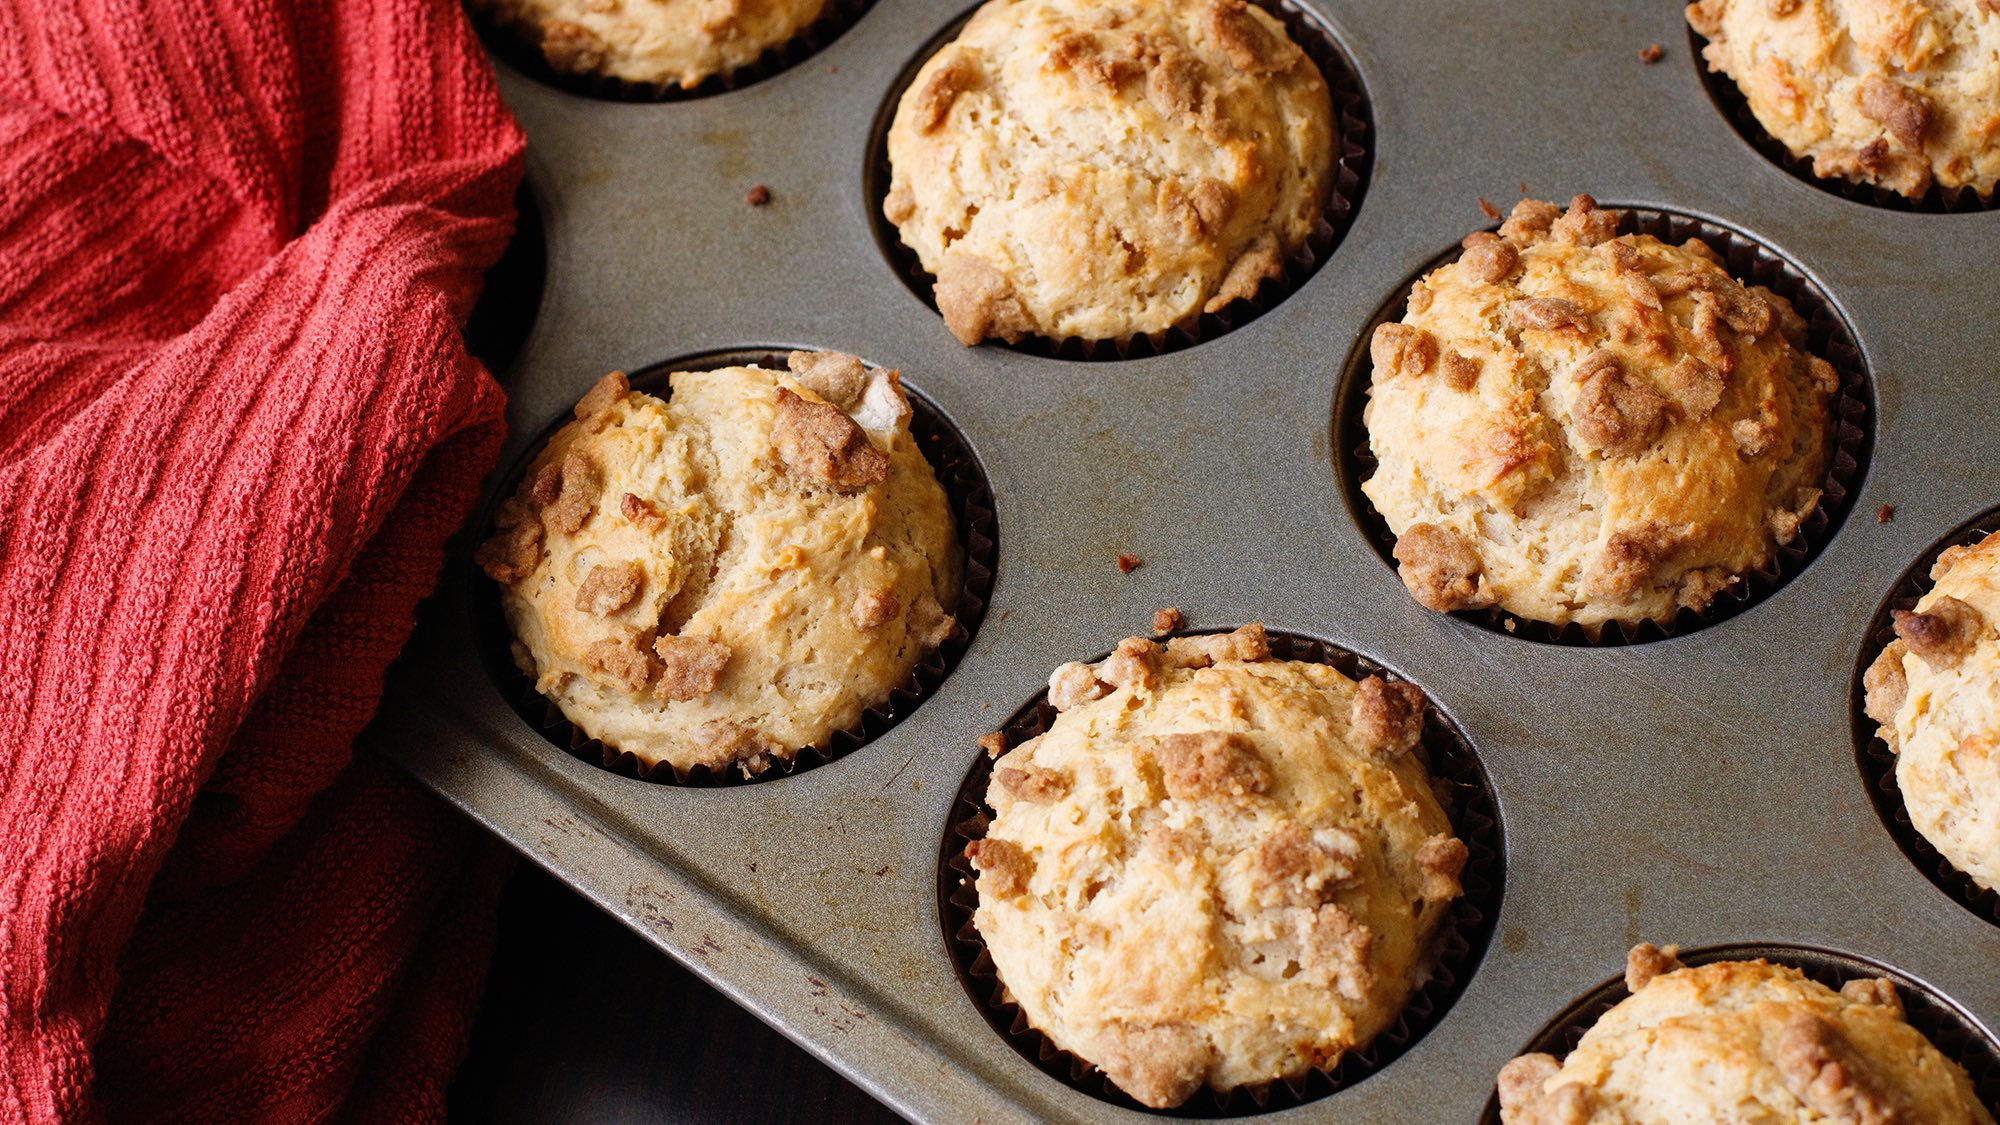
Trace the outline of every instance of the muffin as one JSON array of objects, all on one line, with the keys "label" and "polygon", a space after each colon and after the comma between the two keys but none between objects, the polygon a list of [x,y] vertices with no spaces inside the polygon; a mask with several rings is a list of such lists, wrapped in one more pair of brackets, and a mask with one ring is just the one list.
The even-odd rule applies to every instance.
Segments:
[{"label": "muffin", "polygon": [[991,0],[920,71],[899,103],[887,140],[892,177],[883,212],[935,280],[935,301],[949,329],[968,346],[988,337],[1117,340],[1166,331],[1254,295],[1319,228],[1333,170],[1334,126],[1327,81],[1274,17],[1242,0]]},{"label": "muffin", "polygon": [[793,38],[827,11],[829,0],[475,0],[473,4],[536,43],[549,64],[558,71],[616,79],[637,84],[693,88],[712,76],[727,75],[755,61],[766,51]]},{"label": "muffin", "polygon": [[2000,707],[2000,533],[1971,546],[1944,550],[1930,572],[1935,585],[1912,610],[1893,610],[1896,636],[1864,674],[1866,713],[1880,725],[1879,736],[1896,754],[1896,778],[1913,827],[1952,864],[1989,891],[2000,887]]},{"label": "muffin", "polygon": [[841,354],[793,352],[787,373],[750,366],[672,374],[668,400],[630,390],[622,373],[606,376],[580,402],[496,514],[497,532],[476,559],[500,585],[519,665],[577,728],[648,765],[751,774],[854,726],[952,632],[962,563],[946,496],[908,429],[910,410],[896,374]]},{"label": "muffin", "polygon": [[1464,239],[1462,255],[1414,284],[1403,320],[1378,326],[1371,340],[1372,380],[1363,419],[1378,468],[1361,489],[1395,534],[1400,576],[1416,601],[1438,612],[1495,607],[1524,619],[1597,631],[1605,624],[1671,620],[1680,610],[1706,611],[1716,595],[1772,562],[1775,546],[1790,542],[1818,505],[1832,447],[1829,404],[1839,382],[1832,366],[1804,351],[1806,325],[1784,298],[1732,279],[1715,251],[1697,239],[1675,247],[1646,234],[1616,235],[1620,215],[1582,195],[1568,209],[1524,199],[1496,234],[1481,231]]},{"label": "muffin", "polygon": [[1427,969],[1427,948],[1454,898],[1467,853],[1437,801],[1418,746],[1427,702],[1416,687],[1371,676],[1357,683],[1324,664],[1273,660],[1261,625],[1227,634],[1153,641],[1131,637],[1099,664],[1066,663],[1051,676],[1048,700],[1059,712],[1049,730],[996,761],[986,798],[995,814],[984,836],[966,849],[977,874],[975,923],[1007,991],[1034,1026],[1061,1048],[1093,1064],[1135,1100],[1157,1109],[1178,1106],[1204,1085],[1220,1092],[1330,1067],[1391,1025]]},{"label": "muffin", "polygon": [[1880,186],[1914,199],[1933,187],[1968,188],[1989,199],[2000,176],[2000,9],[1989,0],[1702,0],[1687,7],[1689,24],[1709,41],[1702,54],[1711,70],[1734,79],[1760,125],[1796,157],[1811,160],[1815,175]]},{"label": "muffin", "polygon": [[1625,980],[1632,994],[1601,1017],[1564,1061],[1534,1053],[1515,1058],[1501,1072],[1497,1086],[1503,1125],[1667,1125],[1688,1122],[1755,1122],[1759,1125],[1895,1125],[1992,1125],[1966,1073],[1906,1022],[1897,989],[1888,979],[1853,979],[1836,992],[1788,966],[1757,961],[1721,961],[1690,968],[1680,966],[1674,946],[1639,945],[1629,954]]}]

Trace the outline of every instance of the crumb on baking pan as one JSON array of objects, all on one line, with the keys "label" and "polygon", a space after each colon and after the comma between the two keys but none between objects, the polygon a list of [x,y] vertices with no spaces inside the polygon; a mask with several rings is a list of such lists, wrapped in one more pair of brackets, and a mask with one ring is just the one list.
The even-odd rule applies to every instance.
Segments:
[{"label": "crumb on baking pan", "polygon": [[1477,199],[1480,210],[1489,220],[1498,221],[1502,218],[1502,212],[1490,202],[1482,196]]},{"label": "crumb on baking pan", "polygon": [[1664,51],[1661,45],[1657,43],[1653,43],[1640,50],[1638,54],[1641,61],[1649,65],[1659,62],[1664,56]]},{"label": "crumb on baking pan", "polygon": [[753,207],[761,207],[766,205],[771,201],[772,193],[766,185],[759,183],[750,188],[745,197],[748,204]]},{"label": "crumb on baking pan", "polygon": [[1876,517],[1878,524],[1885,524],[1893,520],[1895,512],[1894,504],[1884,503],[1878,510]]},{"label": "crumb on baking pan", "polygon": [[1116,560],[1117,567],[1123,573],[1129,574],[1142,565],[1142,560],[1136,555],[1129,553],[1121,553]]},{"label": "crumb on baking pan", "polygon": [[1185,616],[1177,607],[1165,607],[1154,612],[1152,624],[1154,634],[1164,634],[1173,632],[1185,626]]}]

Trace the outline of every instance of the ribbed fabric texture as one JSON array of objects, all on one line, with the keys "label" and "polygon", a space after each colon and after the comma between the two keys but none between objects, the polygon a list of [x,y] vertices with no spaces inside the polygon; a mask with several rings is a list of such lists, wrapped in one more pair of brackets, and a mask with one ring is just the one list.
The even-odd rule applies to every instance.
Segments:
[{"label": "ribbed fabric texture", "polygon": [[0,0],[0,1121],[434,1120],[477,996],[498,862],[446,810],[352,746],[501,438],[501,392],[464,349],[460,329],[481,276],[508,238],[522,145],[461,14],[450,0]]}]

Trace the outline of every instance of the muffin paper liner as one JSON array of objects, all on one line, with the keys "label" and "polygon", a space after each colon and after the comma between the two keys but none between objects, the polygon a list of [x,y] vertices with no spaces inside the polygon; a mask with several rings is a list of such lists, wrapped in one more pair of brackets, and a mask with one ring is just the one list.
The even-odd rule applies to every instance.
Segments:
[{"label": "muffin paper liner", "polygon": [[[512,634],[501,608],[500,586],[473,565],[473,588],[479,591],[475,626],[489,672],[515,711],[554,746],[582,760],[621,775],[655,783],[701,787],[742,784],[793,775],[837,759],[876,738],[914,711],[956,666],[984,616],[997,561],[997,532],[992,495],[983,470],[958,432],[929,400],[905,385],[912,412],[910,430],[945,491],[964,558],[964,574],[951,635],[919,661],[909,676],[881,702],[864,710],[859,722],[816,744],[798,749],[790,759],[767,758],[759,765],[739,761],[716,770],[703,765],[680,771],[664,760],[649,766],[635,754],[605,745],[570,722],[556,703],[541,695],[511,657]],[[783,372],[789,349],[749,349],[702,355],[652,367],[630,378],[632,388],[666,398],[669,373],[754,364]],[[535,457],[570,417],[566,411],[520,459],[491,499],[481,526],[481,541],[493,533],[493,508],[513,493]]]},{"label": "muffin paper liner", "polygon": [[856,24],[872,5],[873,0],[831,0],[820,17],[783,42],[773,45],[752,61],[731,71],[713,75],[688,88],[673,82],[650,83],[636,82],[600,74],[562,71],[548,63],[541,50],[540,27],[531,20],[509,19],[476,0],[468,6],[475,28],[487,50],[514,69],[543,84],[579,96],[625,102],[667,102],[692,100],[740,89],[776,75],[807,60]]},{"label": "muffin paper liner", "polygon": [[1886,187],[1839,177],[1821,176],[1814,171],[1812,159],[1794,155],[1786,145],[1770,134],[1757,119],[1736,81],[1726,74],[1711,70],[1701,53],[1709,40],[1689,28],[1689,54],[1716,108],[1752,148],[1790,175],[1821,190],[1859,204],[1912,213],[1959,214],[2000,210],[2000,189],[1990,197],[1982,197],[1971,187],[1948,189],[1933,184],[1922,196],[1913,199]]},{"label": "muffin paper liner", "polygon": [[[1512,636],[1539,642],[1575,646],[1610,646],[1644,643],[1689,633],[1734,616],[1765,598],[1803,570],[1833,536],[1848,512],[1872,447],[1872,388],[1863,356],[1848,325],[1822,289],[1788,261],[1759,242],[1729,228],[1681,214],[1649,208],[1604,206],[1621,214],[1620,234],[1648,234],[1673,245],[1698,237],[1723,256],[1728,274],[1745,284],[1763,284],[1788,300],[1808,324],[1806,350],[1830,363],[1841,384],[1829,403],[1829,424],[1833,431],[1828,467],[1819,503],[1790,543],[1774,546],[1772,558],[1717,595],[1705,613],[1682,609],[1670,621],[1609,622],[1594,631],[1576,622],[1558,626],[1522,617],[1496,608],[1456,611],[1451,615]],[[1410,285],[1436,268],[1458,259],[1456,248],[1431,262],[1367,323],[1350,355],[1341,387],[1334,439],[1341,454],[1343,484],[1351,510],[1364,534],[1393,571],[1396,537],[1360,487],[1377,469],[1363,417],[1374,373],[1368,347],[1375,327],[1404,317]]]},{"label": "muffin paper liner", "polygon": [[[1457,836],[1468,846],[1469,858],[1460,880],[1465,891],[1446,914],[1429,947],[1430,977],[1411,992],[1398,1019],[1371,1041],[1346,1053],[1332,1070],[1314,1068],[1298,1076],[1218,1093],[1205,1086],[1175,1110],[1155,1110],[1136,1102],[1087,1061],[1063,1049],[1034,1027],[1007,991],[972,916],[977,907],[976,874],[965,854],[968,844],[984,837],[994,813],[984,800],[994,761],[979,750],[948,814],[938,868],[938,894],[945,944],[962,985],[997,1033],[1023,1057],[1054,1078],[1087,1095],[1127,1109],[1184,1119],[1236,1117],[1287,1109],[1333,1094],[1388,1066],[1441,1021],[1480,964],[1491,937],[1504,884],[1502,835],[1491,787],[1475,752],[1458,728],[1434,706],[1428,706],[1421,745]],[[1270,630],[1272,658],[1328,664],[1352,679],[1389,673],[1364,657],[1315,638]],[[1001,729],[1010,749],[1047,731],[1057,716],[1043,692],[1015,713]],[[1191,629],[1154,637],[1189,636],[1224,630]]]},{"label": "muffin paper liner", "polygon": [[[1372,117],[1367,95],[1347,54],[1326,26],[1291,0],[1249,0],[1282,22],[1290,38],[1305,51],[1327,82],[1335,119],[1335,161],[1321,218],[1307,236],[1305,244],[1285,254],[1282,276],[1263,282],[1255,296],[1160,331],[1113,339],[1095,340],[1028,335],[1012,345],[997,337],[982,343],[1051,358],[1082,361],[1113,361],[1151,357],[1185,349],[1255,320],[1301,287],[1323,265],[1347,230],[1366,190],[1372,165]],[[922,301],[935,311],[934,280],[882,211],[893,178],[888,155],[888,135],[898,105],[924,63],[955,38],[976,11],[977,7],[955,20],[922,48],[891,88],[873,129],[865,190],[877,242],[896,272]]]},{"label": "muffin paper liner", "polygon": [[[1679,953],[1680,962],[1690,967],[1728,960],[1741,961],[1760,959],[1797,968],[1808,977],[1836,991],[1848,980],[1886,978],[1896,984],[1909,1024],[1926,1037],[1946,1056],[1966,1068],[1981,1102],[1990,1108],[2000,1104],[2000,1046],[1955,1004],[1931,988],[1885,966],[1847,954],[1803,946],[1771,943],[1747,943],[1705,947]],[[1615,1005],[1630,996],[1620,972],[1574,1002],[1517,1053],[1546,1053],[1562,1059],[1575,1049],[1585,1033]],[[1489,1097],[1480,1125],[1502,1125],[1496,1089]]]},{"label": "muffin paper liner", "polygon": [[2000,925],[2000,894],[1982,887],[1943,856],[1912,824],[1896,776],[1897,755],[1877,734],[1878,725],[1864,713],[1863,674],[1895,636],[1891,611],[1911,609],[1934,586],[1928,572],[1938,556],[1950,547],[1974,544],[2000,529],[2000,507],[1969,521],[1936,543],[1902,574],[1870,626],[1853,679],[1851,712],[1857,762],[1876,813],[1906,856],[1934,885],[1986,921]]}]

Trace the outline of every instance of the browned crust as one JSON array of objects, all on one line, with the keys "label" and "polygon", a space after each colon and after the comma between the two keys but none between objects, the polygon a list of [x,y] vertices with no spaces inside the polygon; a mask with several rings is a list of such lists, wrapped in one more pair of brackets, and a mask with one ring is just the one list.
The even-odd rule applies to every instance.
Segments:
[{"label": "browned crust", "polygon": [[1986,630],[1985,621],[1977,609],[1956,597],[1942,596],[1933,600],[1928,609],[1921,611],[1892,610],[1895,632],[1912,653],[1934,666],[1954,665],[1967,653]]},{"label": "browned crust", "polygon": [[1415,600],[1428,609],[1440,612],[1484,607],[1493,603],[1494,598],[1482,575],[1483,563],[1476,551],[1465,538],[1453,530],[1427,523],[1410,525],[1398,539],[1392,554],[1399,564],[1399,575]]},{"label": "browned crust", "polygon": [[1463,841],[1446,834],[1436,834],[1427,838],[1416,852],[1417,863],[1424,876],[1420,894],[1426,900],[1436,902],[1453,900],[1463,893],[1460,877],[1469,858],[1469,849]]},{"label": "browned crust", "polygon": [[1439,348],[1436,338],[1425,330],[1398,322],[1386,322],[1376,328],[1370,341],[1370,357],[1378,378],[1399,375],[1420,376],[1427,373],[1439,359]]},{"label": "browned crust", "polygon": [[991,336],[1016,344],[1028,333],[1030,324],[1017,296],[1005,276],[982,258],[956,253],[946,259],[939,271],[933,293],[938,309],[948,328],[961,343],[970,347]]},{"label": "browned crust", "polygon": [[574,534],[582,529],[593,514],[603,486],[602,474],[595,462],[582,453],[572,450],[564,454],[560,463],[550,463],[538,474],[532,489],[532,496],[542,504],[542,519],[549,530],[566,534]]},{"label": "browned crust", "polygon": [[1372,930],[1341,905],[1326,902],[1311,914],[1301,933],[1300,960],[1302,968],[1331,982],[1338,993],[1350,1001],[1363,1002],[1374,988],[1377,977],[1368,963],[1375,937]]},{"label": "browned crust", "polygon": [[1897,640],[1889,643],[1864,672],[1864,710],[1867,716],[1880,725],[1880,736],[1893,749],[1898,747],[1900,739],[1896,726],[1896,718],[1907,696],[1908,682],[1902,659],[1908,650],[1905,641]]},{"label": "browned crust", "polygon": [[1885,978],[1860,978],[1844,982],[1839,992],[1842,997],[1852,1002],[1888,1008],[1898,1019],[1903,1018],[1904,1008],[1900,995],[1893,982]]},{"label": "browned crust", "polygon": [[1678,945],[1656,946],[1650,943],[1640,943],[1629,949],[1626,960],[1625,981],[1628,991],[1636,993],[1660,976],[1679,970],[1684,967],[1678,958]]},{"label": "browned crust", "polygon": [[639,562],[622,560],[599,564],[593,567],[579,586],[575,602],[578,611],[600,617],[609,616],[626,608],[636,599],[644,583],[645,571]]},{"label": "browned crust", "polygon": [[1169,1109],[1184,1103],[1203,1083],[1214,1056],[1214,1048],[1204,1034],[1189,1025],[1174,1023],[1143,1026],[1120,1024],[1099,1036],[1094,1054],[1096,1062],[1110,1080],[1140,1103],[1158,1109]]},{"label": "browned crust", "polygon": [[651,680],[654,673],[654,664],[650,656],[638,648],[636,639],[629,637],[603,638],[590,644],[583,653],[582,662],[587,669],[605,675],[633,694],[642,691]]},{"label": "browned crust", "polygon": [[1230,798],[1243,799],[1268,792],[1271,781],[1270,771],[1251,739],[1234,732],[1210,731],[1164,735],[1157,741],[1155,752],[1169,796],[1187,800]]},{"label": "browned crust", "polygon": [[671,701],[686,701],[700,698],[715,690],[722,672],[732,654],[727,645],[703,638],[667,635],[657,638],[653,648],[661,660],[662,670],[657,692],[661,699]]},{"label": "browned crust", "polygon": [[787,358],[787,366],[797,381],[828,403],[844,411],[853,408],[866,389],[868,378],[866,367],[859,358],[845,353],[830,351],[792,351]]},{"label": "browned crust", "polygon": [[850,616],[857,628],[864,630],[874,629],[894,619],[901,611],[901,603],[889,586],[864,590],[857,595],[850,608]]},{"label": "browned crust", "polygon": [[1893,1093],[1880,1084],[1866,1061],[1834,1024],[1817,1014],[1799,1011],[1788,1018],[1779,1036],[1774,1062],[1788,1091],[1833,1125],[1911,1125]]},{"label": "browned crust", "polygon": [[916,92],[912,118],[919,133],[928,134],[937,131],[943,124],[957,98],[962,94],[979,86],[984,79],[976,61],[963,51],[949,54]]},{"label": "browned crust", "polygon": [[1279,244],[1275,235],[1265,232],[1258,235],[1231,264],[1221,281],[1216,294],[1205,303],[1203,311],[1212,315],[1235,301],[1253,299],[1264,281],[1282,277],[1284,270]]},{"label": "browned crust", "polygon": [[1421,689],[1412,684],[1389,681],[1379,676],[1370,676],[1357,682],[1355,696],[1350,709],[1350,726],[1357,745],[1365,751],[1387,758],[1399,757],[1416,746],[1421,736],[1424,724],[1426,698]]},{"label": "browned crust", "polygon": [[473,560],[495,581],[505,584],[517,582],[529,575],[540,564],[544,535],[541,521],[516,497],[508,497],[496,507],[496,534],[477,549]]},{"label": "browned crust", "polygon": [[1324,842],[1295,821],[1285,820],[1260,842],[1252,860],[1251,877],[1259,891],[1289,906],[1316,906],[1329,892],[1353,884],[1363,852],[1360,838],[1343,827],[1323,832]]},{"label": "browned crust", "polygon": [[1878,75],[1871,75],[1863,81],[1860,90],[1860,107],[1863,114],[1885,127],[1891,137],[1904,148],[1913,151],[1921,151],[1925,134],[1929,129],[1934,112],[1930,99],[1918,90]]},{"label": "browned crust", "polygon": [[624,372],[612,371],[601,378],[574,406],[574,415],[580,421],[588,423],[605,414],[630,393],[629,382]]},{"label": "browned crust", "polygon": [[1482,231],[1466,236],[1461,243],[1463,252],[1458,260],[1461,268],[1482,282],[1496,284],[1510,278],[1518,267],[1519,255],[1513,244],[1491,232]]},{"label": "browned crust", "polygon": [[1103,683],[1089,665],[1079,662],[1069,662],[1058,667],[1051,675],[1047,696],[1048,702],[1059,712],[1069,710],[1079,705],[1102,697],[1110,692],[1110,685]]},{"label": "browned crust", "polygon": [[981,896],[1004,900],[1018,897],[1026,893],[1035,868],[1034,858],[1017,845],[1005,840],[986,838],[971,842],[966,849],[966,854],[973,867],[980,873],[977,890]]},{"label": "browned crust", "polygon": [[1251,662],[1269,659],[1271,655],[1267,631],[1261,623],[1250,623],[1229,633],[1171,638],[1166,645],[1166,661],[1171,667],[1200,668],[1227,661]]},{"label": "browned crust", "polygon": [[1302,58],[1303,52],[1296,45],[1272,35],[1249,11],[1245,0],[1211,0],[1204,13],[1207,30],[1217,40],[1233,66],[1253,74],[1275,74],[1288,70]]},{"label": "browned crust", "polygon": [[1014,799],[1031,803],[1046,803],[1060,798],[1068,789],[1068,779],[1065,775],[1041,768],[1029,766],[1020,768],[1002,767],[995,770],[993,780],[995,787]]},{"label": "browned crust", "polygon": [[842,492],[850,492],[876,485],[887,479],[890,455],[874,447],[859,426],[843,411],[829,403],[811,402],[781,386],[777,391],[777,418],[772,431],[772,445],[785,468],[817,483]]},{"label": "browned crust", "polygon": [[1129,687],[1138,690],[1151,690],[1157,685],[1164,655],[1160,646],[1147,638],[1131,637],[1122,640],[1114,650],[1101,664],[1095,673],[1099,679],[1115,688]]},{"label": "browned crust", "polygon": [[1577,390],[1571,407],[1577,436],[1589,447],[1610,456],[1629,457],[1643,453],[1657,441],[1665,426],[1666,401],[1641,381],[1628,377],[1618,357],[1609,351],[1599,350],[1581,359],[1572,374]]}]

